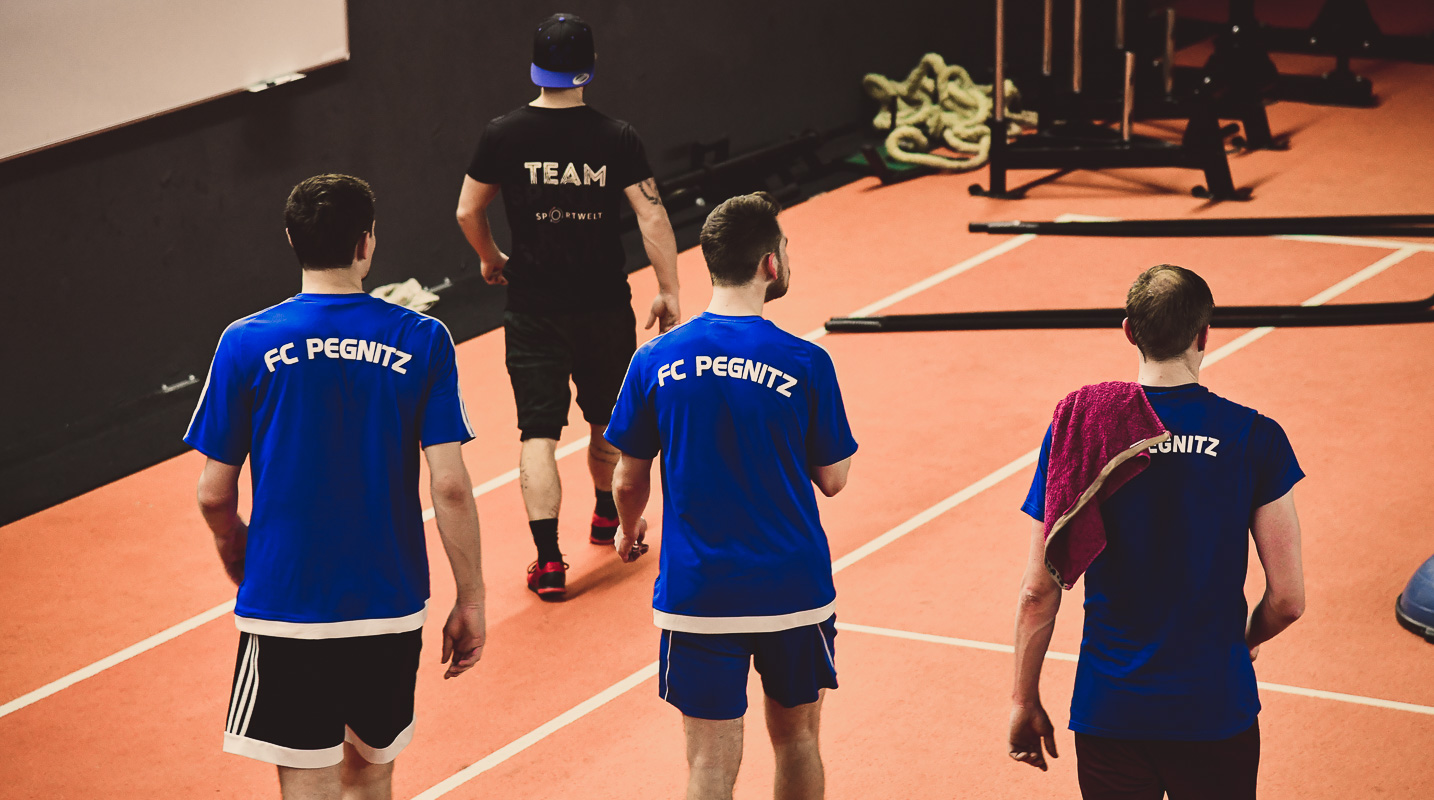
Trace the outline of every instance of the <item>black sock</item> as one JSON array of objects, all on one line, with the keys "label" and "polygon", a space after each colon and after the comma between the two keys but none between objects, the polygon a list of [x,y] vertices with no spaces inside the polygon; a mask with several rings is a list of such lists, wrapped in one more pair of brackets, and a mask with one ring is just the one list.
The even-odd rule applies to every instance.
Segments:
[{"label": "black sock", "polygon": [[616,519],[618,515],[612,492],[610,491],[595,490],[596,502],[595,513],[600,516],[609,519]]},{"label": "black sock", "polygon": [[558,546],[558,520],[554,519],[530,520],[529,525],[538,553],[538,559],[539,563],[562,562],[562,555]]}]

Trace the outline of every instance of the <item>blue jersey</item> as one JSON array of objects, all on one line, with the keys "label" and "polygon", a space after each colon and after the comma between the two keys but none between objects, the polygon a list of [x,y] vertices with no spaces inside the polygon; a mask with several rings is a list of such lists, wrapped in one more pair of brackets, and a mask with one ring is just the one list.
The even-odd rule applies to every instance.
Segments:
[{"label": "blue jersey", "polygon": [[[1250,524],[1255,509],[1283,497],[1304,476],[1282,428],[1271,419],[1222,398],[1195,383],[1174,387],[1145,387],[1150,404],[1173,437],[1150,450],[1150,465],[1100,506],[1109,542],[1085,574],[1085,624],[1070,714],[1071,730],[1111,738],[1201,741],[1230,738],[1251,726],[1260,708],[1254,670],[1243,638],[1248,611],[1244,595]],[[1045,474],[1052,438],[1048,429],[1023,511],[1038,520],[1044,520]]]},{"label": "blue jersey", "polygon": [[211,459],[237,466],[250,457],[253,497],[243,581],[235,604],[239,629],[253,633],[300,638],[328,638],[401,632],[421,627],[430,592],[419,487],[419,447],[474,438],[458,389],[454,343],[440,321],[361,293],[346,294],[302,294],[230,325],[223,334],[185,441]]},{"label": "blue jersey", "polygon": [[821,347],[788,334],[760,316],[731,317],[704,313],[645,344],[633,357],[605,437],[630,456],[649,459],[661,456],[664,497],[660,570],[654,593],[655,622],[664,629],[697,633],[770,632],[819,623],[833,614],[835,596],[829,547],[819,517],[809,469],[838,463],[856,452],[830,356]]}]

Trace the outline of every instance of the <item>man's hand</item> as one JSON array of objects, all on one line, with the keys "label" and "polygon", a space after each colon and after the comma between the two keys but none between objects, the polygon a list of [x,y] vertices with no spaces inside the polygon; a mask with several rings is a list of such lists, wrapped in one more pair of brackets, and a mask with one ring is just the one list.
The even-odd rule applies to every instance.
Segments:
[{"label": "man's hand", "polygon": [[489,285],[507,285],[507,281],[503,274],[504,269],[509,260],[507,255],[498,250],[495,258],[481,261],[481,272],[484,279]]},{"label": "man's hand", "polygon": [[644,541],[648,525],[645,518],[639,518],[631,537],[621,527],[617,532],[614,538],[614,542],[617,553],[624,563],[630,563],[636,561],[640,556],[648,551],[649,547]]},{"label": "man's hand", "polygon": [[1054,729],[1043,707],[1038,703],[1032,706],[1013,705],[1011,715],[1009,741],[1009,756],[1017,761],[1030,764],[1044,771],[1048,769],[1042,750],[1042,742],[1052,758],[1058,757],[1055,742]]},{"label": "man's hand", "polygon": [[445,680],[460,675],[476,664],[480,660],[486,637],[486,624],[484,604],[456,603],[443,627],[443,646],[441,663],[449,664],[444,676]]},{"label": "man's hand", "polygon": [[679,300],[676,294],[661,292],[653,299],[648,320],[644,326],[644,330],[650,329],[656,321],[659,325],[659,333],[664,333],[673,327],[679,322],[680,316]]}]

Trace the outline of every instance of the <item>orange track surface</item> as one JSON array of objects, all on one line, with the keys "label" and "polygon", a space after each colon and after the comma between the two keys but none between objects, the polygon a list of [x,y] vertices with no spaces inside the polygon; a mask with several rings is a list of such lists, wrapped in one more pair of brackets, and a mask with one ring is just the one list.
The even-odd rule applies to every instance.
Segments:
[{"label": "orange track surface", "polygon": [[[1270,414],[1286,427],[1309,477],[1296,491],[1304,527],[1310,611],[1295,627],[1261,650],[1260,680],[1434,707],[1433,650],[1395,625],[1391,606],[1408,575],[1431,551],[1426,521],[1434,456],[1421,434],[1434,428],[1434,326],[1276,331],[1210,368],[1203,379],[1214,391]],[[1293,132],[1294,151],[1232,157],[1237,184],[1257,186],[1255,203],[1214,207],[1188,197],[1197,174],[1170,170],[1072,175],[1012,203],[967,197],[965,186],[982,175],[927,178],[884,189],[865,179],[785,213],[794,273],[792,295],[769,308],[775,322],[800,335],[1004,241],[964,232],[969,219],[1052,218],[1065,212],[1127,217],[1427,212],[1434,169],[1434,67],[1387,66],[1374,75],[1385,105],[1375,111],[1272,106],[1275,133]],[[1083,382],[1133,377],[1134,353],[1114,330],[827,336],[861,448],[846,492],[822,505],[833,553],[842,556],[1036,447],[1055,401]],[[398,763],[396,797],[412,797],[632,674],[657,658],[649,605],[655,557],[629,567],[584,540],[590,499],[584,458],[559,462],[569,500],[561,515],[572,597],[563,605],[542,604],[521,580],[532,553],[517,486],[511,482],[479,498],[489,590],[489,644],[482,664],[458,680],[442,682],[437,634],[453,594],[436,535],[430,537],[434,595],[418,689],[418,736]],[[202,459],[192,452],[0,530],[0,703],[8,702],[233,597],[191,497]],[[273,768],[219,751],[237,633],[226,615],[0,719],[5,798],[276,797]],[[1046,775],[1009,761],[1003,750],[1011,667],[1009,654],[845,631],[836,639],[842,687],[828,698],[822,736],[831,797],[1076,796],[1071,734],[1058,734],[1063,756]],[[1386,256],[1391,250],[1283,240],[1116,240],[1041,238],[892,306],[889,312],[1116,305],[1136,271],[1158,261],[1184,264],[1206,275],[1220,303],[1298,303]],[[1008,644],[1029,525],[1017,509],[1030,479],[1026,468],[838,574],[840,622]],[[1274,798],[1427,797],[1434,793],[1434,715],[1264,691],[1262,797]],[[657,698],[651,678],[457,789],[447,797],[672,797],[686,777],[679,715]],[[476,485],[516,466],[517,438],[499,331],[459,346],[459,370],[478,437],[464,452]],[[1420,252],[1333,301],[1408,299],[1434,292],[1434,252]],[[759,717],[752,717],[739,797],[769,797],[772,765]],[[684,313],[700,312],[709,294],[699,254],[681,256]],[[1051,660],[1044,679],[1046,706],[1063,723],[1074,665]],[[1079,588],[1066,601],[1052,650],[1074,653],[1079,639]],[[654,284],[647,271],[633,276],[636,305],[645,306]],[[1217,331],[1212,350],[1243,332]],[[569,427],[564,445],[587,432]]]}]

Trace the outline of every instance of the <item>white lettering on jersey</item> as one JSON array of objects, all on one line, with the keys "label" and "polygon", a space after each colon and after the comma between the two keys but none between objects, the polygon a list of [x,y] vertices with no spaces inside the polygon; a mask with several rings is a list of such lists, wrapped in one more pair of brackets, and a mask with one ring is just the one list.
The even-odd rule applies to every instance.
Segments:
[{"label": "white lettering on jersey", "polygon": [[789,375],[782,375],[787,380],[784,384],[776,389],[777,392],[787,397],[791,397],[790,389],[798,383],[797,379]]},{"label": "white lettering on jersey", "polygon": [[679,359],[659,368],[658,377],[660,387],[665,385],[665,378],[670,377],[675,380],[684,380],[688,374],[679,371],[679,367],[684,363],[685,359]]},{"label": "white lettering on jersey", "polygon": [[[792,397],[791,389],[799,383],[798,379],[764,363],[742,357],[698,355],[694,357],[692,377],[701,377],[705,374],[752,382],[770,388],[786,397]],[[665,387],[666,379],[683,380],[689,377],[688,373],[679,371],[686,359],[679,359],[657,368],[658,387]],[[781,385],[776,384],[777,377],[786,379]]]},{"label": "white lettering on jersey", "polygon": [[1202,454],[1212,457],[1217,457],[1216,448],[1220,442],[1219,438],[1203,435],[1172,435],[1169,439],[1157,445],[1151,446],[1147,451],[1152,454],[1163,453],[1181,453]]},{"label": "white lettering on jersey", "polygon": [[[403,367],[413,356],[386,344],[368,340],[331,338],[327,339],[310,338],[305,340],[308,361],[321,354],[329,358],[357,361],[380,364],[380,355],[384,356],[381,365],[389,368],[400,374],[408,373]],[[264,357],[265,364],[269,372],[274,372],[279,362],[286,364],[296,364],[301,361],[297,356],[293,356],[288,352],[296,345],[291,342],[267,352]],[[388,363],[395,353],[400,358],[392,364]]]},{"label": "white lettering on jersey", "polygon": [[595,168],[585,163],[582,166],[582,174],[580,179],[576,163],[530,161],[522,164],[528,172],[531,185],[543,184],[550,185],[578,185],[587,186],[595,183],[602,188],[606,186],[607,168],[605,164]]}]

